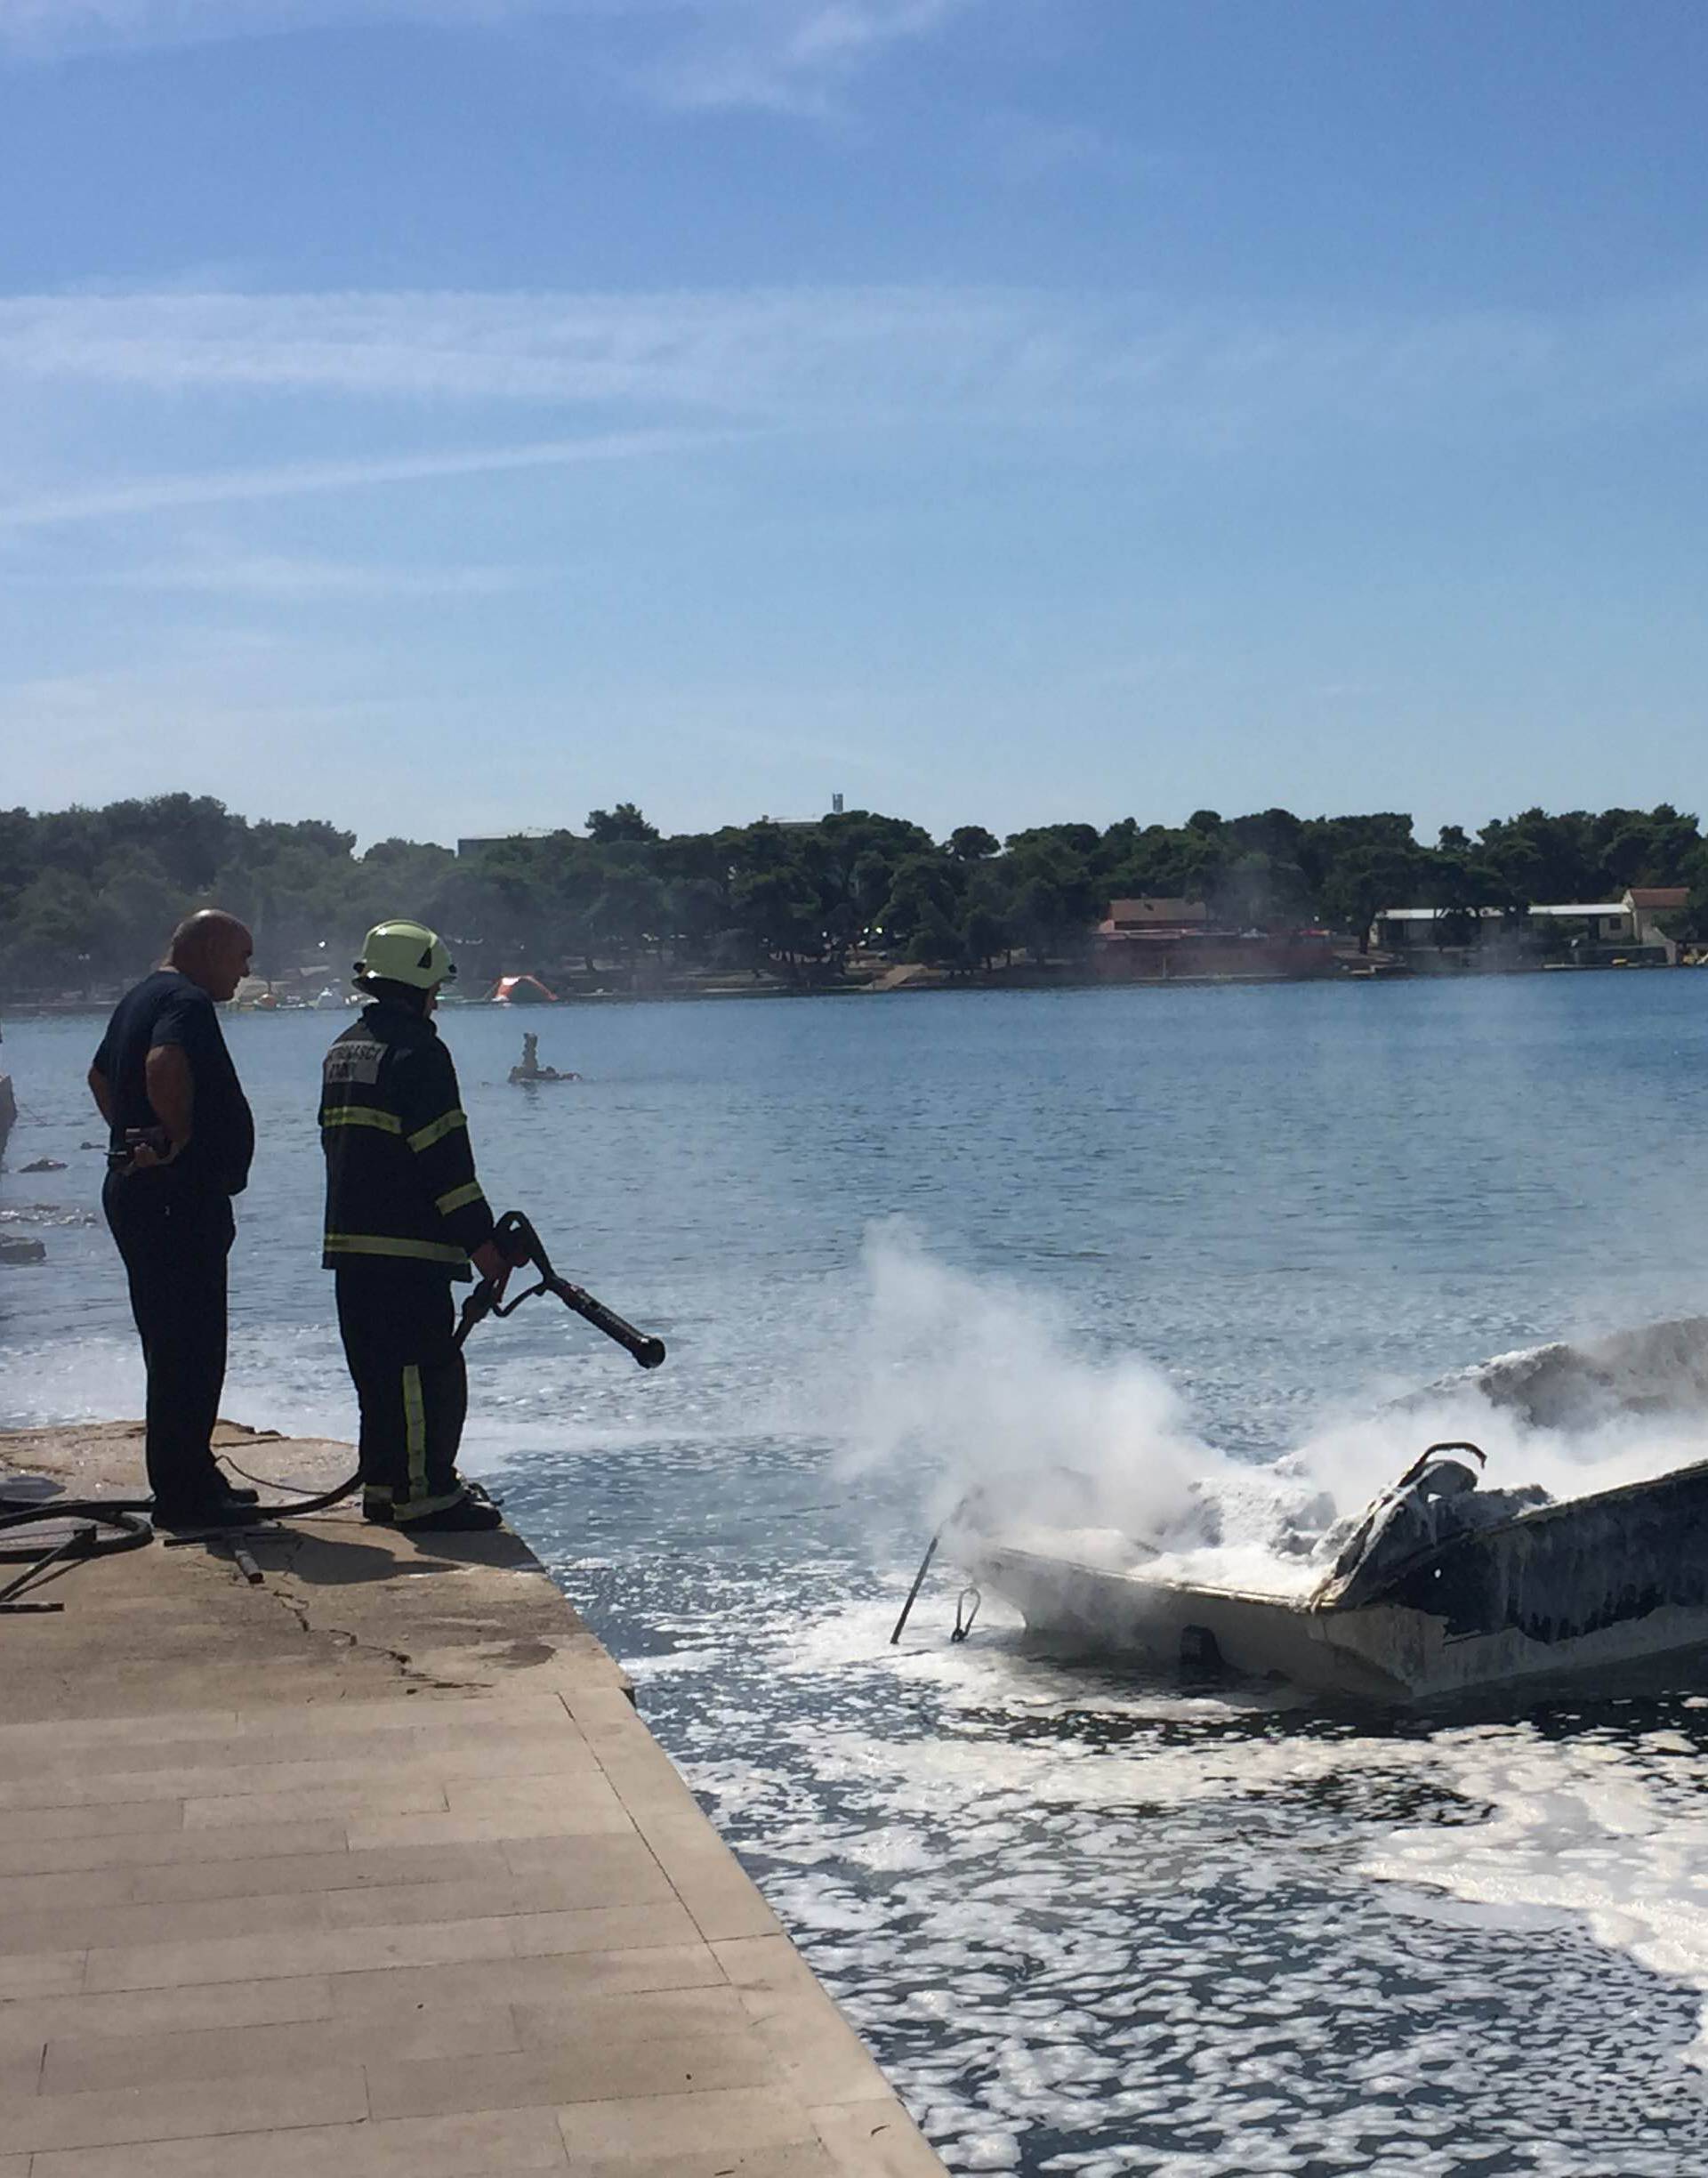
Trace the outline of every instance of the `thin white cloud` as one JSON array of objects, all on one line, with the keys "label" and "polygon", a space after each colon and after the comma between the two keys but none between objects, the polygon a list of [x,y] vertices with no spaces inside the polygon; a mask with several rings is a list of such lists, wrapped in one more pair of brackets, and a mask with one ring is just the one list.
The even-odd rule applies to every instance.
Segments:
[{"label": "thin white cloud", "polygon": [[684,11],[683,34],[667,43],[638,79],[664,102],[689,109],[748,108],[816,115],[829,110],[835,89],[891,47],[931,37],[985,0],[740,0],[734,5],[701,4]]},{"label": "thin white cloud", "polygon": [[458,566],[423,568],[302,559],[281,555],[256,554],[161,562],[86,577],[93,582],[118,588],[283,601],[303,600],[488,597],[519,591],[541,580],[539,571],[513,567]]},{"label": "thin white cloud", "polygon": [[359,488],[646,457],[729,443],[721,434],[656,432],[607,434],[602,437],[351,461],[300,462],[259,468],[149,477],[0,503],[0,536],[68,523],[215,504],[270,500]]},{"label": "thin white cloud", "polygon": [[911,423],[1010,432],[1063,423],[1122,441],[1160,439],[1172,448],[1247,444],[1314,421],[1361,429],[1465,428],[1478,417],[1503,416],[1513,430],[1558,429],[1625,411],[1698,402],[1708,391],[1708,295],[1686,293],[1562,312],[1480,311],[1424,317],[1279,314],[1172,308],[1155,299],[1018,291],[878,288],[632,294],[399,293],[35,296],[0,301],[0,388],[106,386],[166,394],[336,397],[437,409],[454,402],[575,411],[584,424],[759,424],[820,429]]},{"label": "thin white cloud", "polygon": [[576,4],[577,0],[0,0],[0,50],[30,60],[101,52],[222,42],[318,29],[335,25],[393,21],[449,25],[490,25],[526,14],[617,12],[624,0],[612,0],[609,7]]},{"label": "thin white cloud", "polygon": [[891,47],[931,36],[984,0],[0,0],[0,57],[37,61],[88,54],[285,35],[352,24],[410,24],[456,28],[496,28],[528,19],[566,26],[589,39],[615,28],[622,36],[607,58],[635,88],[672,105],[814,111],[825,109],[830,92]]},{"label": "thin white cloud", "polygon": [[1012,182],[1026,184],[1064,175],[1084,175],[1134,180],[1148,170],[1160,170],[1157,162],[1108,132],[1081,121],[1051,117],[1015,109],[998,109],[984,115],[978,126],[1003,173]]},{"label": "thin white cloud", "polygon": [[[165,391],[264,391],[412,399],[633,406],[740,414],[804,405],[819,413],[838,403],[863,412],[892,398],[912,402],[936,388],[953,400],[1020,378],[1065,338],[1083,365],[1098,342],[1095,312],[1052,297],[947,291],[806,289],[720,294],[605,294],[416,293],[21,296],[0,301],[0,372],[62,386],[78,380]],[[1108,359],[1120,365],[1119,344],[1103,343]]]}]

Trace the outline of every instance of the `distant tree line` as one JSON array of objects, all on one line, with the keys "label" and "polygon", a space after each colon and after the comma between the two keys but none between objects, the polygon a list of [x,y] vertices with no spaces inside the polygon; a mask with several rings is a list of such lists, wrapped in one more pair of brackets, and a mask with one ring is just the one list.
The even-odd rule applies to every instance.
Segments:
[{"label": "distant tree line", "polygon": [[1670,807],[1552,814],[1535,809],[1421,843],[1403,812],[1301,819],[1281,808],[1230,819],[1200,809],[1183,824],[1047,824],[1000,837],[971,823],[939,840],[909,820],[856,810],[800,827],[769,821],[664,837],[632,803],[590,812],[583,830],[505,840],[463,859],[439,845],[390,838],[356,854],[354,835],[326,821],[248,820],[206,797],[179,794],[52,812],[0,811],[0,986],[11,997],[102,988],[138,973],[188,907],[214,900],[246,916],[257,934],[257,972],[278,978],[325,962],[329,977],[342,977],[360,932],[386,915],[412,914],[444,931],[469,955],[470,980],[504,970],[594,976],[605,970],[757,969],[810,984],[836,978],[855,949],[955,969],[1074,960],[1113,897],[1202,899],[1218,922],[1237,929],[1322,926],[1361,937],[1381,907],[1432,905],[1446,918],[1478,908],[1616,898],[1631,884],[1683,884],[1693,889],[1678,935],[1708,936],[1708,851],[1696,819]]}]

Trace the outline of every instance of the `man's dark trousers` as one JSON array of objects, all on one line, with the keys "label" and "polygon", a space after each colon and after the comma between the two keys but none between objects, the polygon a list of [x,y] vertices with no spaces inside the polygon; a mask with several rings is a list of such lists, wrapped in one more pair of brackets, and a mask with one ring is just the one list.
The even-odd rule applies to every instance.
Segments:
[{"label": "man's dark trousers", "polygon": [[125,1267],[133,1311],[147,1367],[146,1451],[149,1488],[161,1509],[204,1507],[223,1494],[223,1480],[211,1451],[227,1359],[227,1265],[236,1228],[229,1198],[210,1187],[183,1185],[182,1175],[160,1169],[108,1176],[102,1206]]},{"label": "man's dark trousers", "polygon": [[460,1502],[464,1493],[454,1467],[467,1408],[466,1370],[462,1353],[455,1343],[455,1314],[449,1278],[433,1265],[403,1261],[340,1262],[334,1272],[339,1324],[360,1413],[359,1456],[365,1509],[401,1524]]}]

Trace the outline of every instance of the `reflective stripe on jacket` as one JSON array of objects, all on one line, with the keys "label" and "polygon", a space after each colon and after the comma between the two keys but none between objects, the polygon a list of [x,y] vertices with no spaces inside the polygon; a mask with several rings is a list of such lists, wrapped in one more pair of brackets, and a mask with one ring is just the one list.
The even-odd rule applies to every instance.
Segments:
[{"label": "reflective stripe on jacket", "polygon": [[469,1255],[492,1236],[494,1219],[475,1175],[472,1151],[452,1060],[431,1020],[400,1007],[374,1004],[334,1041],[325,1060],[319,1121],[326,1162],[327,1187],[323,1263],[326,1268],[354,1258],[391,1259],[440,1265],[450,1274],[466,1270]]}]

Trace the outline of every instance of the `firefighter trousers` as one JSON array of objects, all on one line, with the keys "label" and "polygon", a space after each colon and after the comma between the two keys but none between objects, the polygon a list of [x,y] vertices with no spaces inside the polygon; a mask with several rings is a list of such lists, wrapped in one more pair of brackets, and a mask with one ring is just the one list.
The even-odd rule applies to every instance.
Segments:
[{"label": "firefighter trousers", "polygon": [[468,1405],[465,1366],[454,1340],[455,1313],[448,1277],[432,1265],[379,1260],[340,1263],[334,1273],[339,1326],[360,1413],[359,1456],[365,1509],[383,1517],[389,1512],[400,1525],[461,1502],[465,1491],[454,1466]]}]

